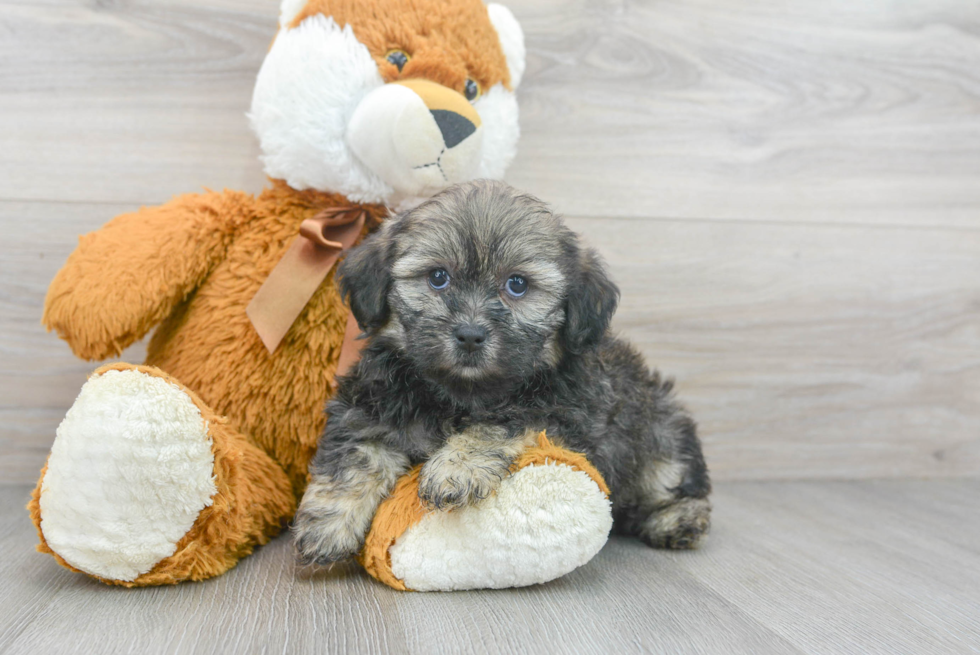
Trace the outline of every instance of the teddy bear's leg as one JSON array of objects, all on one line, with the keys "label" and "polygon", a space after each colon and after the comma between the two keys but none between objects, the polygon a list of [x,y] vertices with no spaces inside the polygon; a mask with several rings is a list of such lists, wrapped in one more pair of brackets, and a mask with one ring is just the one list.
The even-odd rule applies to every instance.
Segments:
[{"label": "teddy bear's leg", "polygon": [[435,591],[517,587],[550,581],[588,562],[603,547],[613,523],[607,483],[583,455],[552,444],[542,432],[537,445],[527,449],[513,462],[510,474],[500,482],[497,491],[482,501],[447,511],[428,508],[419,500],[421,465],[401,477],[377,511],[359,559],[370,575],[398,590]]},{"label": "teddy bear's leg", "polygon": [[114,364],[99,368],[85,385],[57,431],[56,440],[28,507],[41,541],[38,550],[52,554],[62,565],[114,584],[140,586],[203,579],[218,575],[277,533],[295,510],[295,496],[283,470],[194,394],[162,371],[151,367]]}]

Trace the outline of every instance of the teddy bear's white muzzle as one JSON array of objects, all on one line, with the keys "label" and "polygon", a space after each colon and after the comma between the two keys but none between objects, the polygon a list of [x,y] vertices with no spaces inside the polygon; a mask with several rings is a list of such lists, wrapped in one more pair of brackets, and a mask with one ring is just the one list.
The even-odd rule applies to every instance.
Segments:
[{"label": "teddy bear's white muzzle", "polygon": [[346,136],[349,147],[358,159],[402,195],[421,197],[432,195],[453,184],[471,179],[477,174],[481,157],[483,129],[476,111],[457,93],[432,82],[411,80],[405,83],[386,84],[370,92],[358,105],[349,123]]}]

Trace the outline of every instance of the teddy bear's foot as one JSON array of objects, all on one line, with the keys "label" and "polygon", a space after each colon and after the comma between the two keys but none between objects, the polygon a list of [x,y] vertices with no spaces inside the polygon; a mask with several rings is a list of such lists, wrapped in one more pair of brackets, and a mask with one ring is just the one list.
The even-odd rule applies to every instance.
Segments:
[{"label": "teddy bear's foot", "polygon": [[[109,582],[131,586],[209,577],[226,570],[291,514],[293,501],[287,478],[264,453],[247,443],[194,395],[156,368],[113,365],[98,370],[84,386],[59,428],[48,461],[29,508],[42,540],[39,550],[52,553],[62,564]],[[255,503],[255,516],[246,516],[234,506]]]},{"label": "teddy bear's foot", "polygon": [[514,465],[514,472],[502,481],[495,493],[479,503],[445,512],[424,507],[418,497],[419,467],[403,477],[377,511],[360,560],[371,575],[396,589],[424,591],[519,587],[546,582],[566,574],[589,561],[605,543],[613,522],[606,484],[584,456],[552,445],[542,434],[538,446],[527,449]]}]

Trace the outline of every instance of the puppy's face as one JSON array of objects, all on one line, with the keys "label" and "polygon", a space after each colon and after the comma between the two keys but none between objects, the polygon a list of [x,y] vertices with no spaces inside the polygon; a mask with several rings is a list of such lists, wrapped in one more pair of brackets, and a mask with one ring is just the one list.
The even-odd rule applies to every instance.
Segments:
[{"label": "puppy's face", "polygon": [[389,221],[381,230],[347,258],[340,271],[343,288],[360,326],[410,358],[429,378],[446,383],[473,387],[510,386],[539,369],[556,366],[564,357],[598,345],[615,308],[618,292],[607,278],[594,252],[581,249],[574,234],[541,202],[498,182],[479,181],[451,188],[416,209]]}]

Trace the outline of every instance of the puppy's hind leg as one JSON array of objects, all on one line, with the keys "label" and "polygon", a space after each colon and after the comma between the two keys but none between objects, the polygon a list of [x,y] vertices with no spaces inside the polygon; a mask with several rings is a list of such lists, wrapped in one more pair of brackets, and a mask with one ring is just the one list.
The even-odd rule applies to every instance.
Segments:
[{"label": "puppy's hind leg", "polygon": [[682,419],[672,458],[651,458],[642,469],[633,491],[633,501],[620,514],[627,531],[637,535],[650,546],[659,548],[688,549],[698,547],[709,531],[711,506],[708,498],[711,488],[707,470],[696,435],[694,423]]}]

